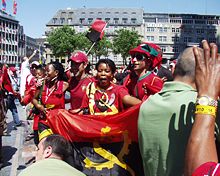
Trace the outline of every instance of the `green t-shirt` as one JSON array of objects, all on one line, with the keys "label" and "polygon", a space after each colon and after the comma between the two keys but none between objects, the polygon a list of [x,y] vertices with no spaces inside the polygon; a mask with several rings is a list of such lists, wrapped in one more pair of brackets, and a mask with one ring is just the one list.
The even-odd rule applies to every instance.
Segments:
[{"label": "green t-shirt", "polygon": [[196,100],[197,95],[197,91],[190,86],[181,82],[172,81],[174,82],[166,82],[162,90],[158,93],[152,96],[146,101],[141,105],[139,114],[138,125],[138,130],[140,150],[143,160],[144,170],[146,176],[181,176],[183,172],[184,160],[184,156],[185,150],[192,125],[192,119],[194,115],[194,104]]},{"label": "green t-shirt", "polygon": [[65,162],[61,160],[57,159],[45,159],[35,163],[28,167],[19,174],[18,176],[84,176],[86,175],[71,166]]}]

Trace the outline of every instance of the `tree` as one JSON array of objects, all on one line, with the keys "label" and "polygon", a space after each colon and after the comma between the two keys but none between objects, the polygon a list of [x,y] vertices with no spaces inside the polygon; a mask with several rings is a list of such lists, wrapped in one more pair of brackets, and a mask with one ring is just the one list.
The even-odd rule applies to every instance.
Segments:
[{"label": "tree", "polygon": [[50,33],[47,39],[48,42],[51,48],[52,52],[55,57],[63,57],[67,56],[69,57],[71,53],[75,50],[76,46],[76,39],[75,34],[76,36],[75,30],[71,28],[68,26],[64,26],[56,29]]},{"label": "tree", "polygon": [[113,53],[116,54],[121,54],[121,55],[123,59],[123,64],[126,65],[127,65],[127,61],[126,60],[129,55],[129,50],[136,47],[137,46],[141,43],[141,37],[137,32],[132,30],[121,29],[117,31],[116,30],[116,35],[113,39]]},{"label": "tree", "polygon": [[112,48],[112,45],[110,41],[104,36],[99,42],[98,40],[98,42],[94,47],[94,51],[93,49],[95,56],[96,54],[96,57],[100,58],[102,56],[108,56],[109,53],[111,48]]}]

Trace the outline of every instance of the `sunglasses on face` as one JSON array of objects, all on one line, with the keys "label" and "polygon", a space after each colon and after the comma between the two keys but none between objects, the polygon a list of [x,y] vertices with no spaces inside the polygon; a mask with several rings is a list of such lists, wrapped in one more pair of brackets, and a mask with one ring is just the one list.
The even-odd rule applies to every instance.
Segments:
[{"label": "sunglasses on face", "polygon": [[133,55],[132,58],[132,59],[136,58],[138,60],[136,61],[141,61],[145,59],[145,56],[141,54],[137,53]]}]

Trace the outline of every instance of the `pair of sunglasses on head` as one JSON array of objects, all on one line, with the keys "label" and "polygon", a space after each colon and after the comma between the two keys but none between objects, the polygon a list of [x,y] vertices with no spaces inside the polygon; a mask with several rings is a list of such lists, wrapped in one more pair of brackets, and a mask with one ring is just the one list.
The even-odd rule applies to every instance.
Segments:
[{"label": "pair of sunglasses on head", "polygon": [[145,58],[149,58],[148,57],[144,55],[139,53],[134,53],[136,54],[132,55],[132,59],[136,58],[138,60],[136,61],[141,61],[145,59]]}]

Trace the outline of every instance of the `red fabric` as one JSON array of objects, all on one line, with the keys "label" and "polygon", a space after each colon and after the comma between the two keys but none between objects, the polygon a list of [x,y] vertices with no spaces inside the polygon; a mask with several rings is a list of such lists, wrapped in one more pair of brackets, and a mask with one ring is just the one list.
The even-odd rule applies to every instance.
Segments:
[{"label": "red fabric", "polygon": [[29,74],[26,78],[25,91],[26,94],[26,91],[29,91],[31,87],[35,86],[36,82],[36,78],[31,74]]},{"label": "red fabric", "polygon": [[38,130],[39,116],[40,115],[34,115],[33,124],[33,130]]},{"label": "red fabric", "polygon": [[13,14],[16,15],[17,13],[17,4],[16,0],[13,0]]},{"label": "red fabric", "polygon": [[[64,82],[62,81],[58,81],[56,87],[56,88],[52,93],[47,91],[48,90],[48,86],[46,83],[45,85],[42,92],[42,104],[46,106],[44,107],[47,107],[47,105],[52,106],[50,109],[64,109],[65,107],[65,99],[63,90],[63,86]],[[48,99],[46,98],[47,96],[48,94]]]},{"label": "red fabric", "polygon": [[104,29],[106,25],[106,22],[98,19],[96,19],[96,21],[92,24],[91,28],[101,33],[100,36],[100,38],[101,40],[104,35]]},{"label": "red fabric", "polygon": [[149,96],[154,94],[158,92],[162,89],[164,83],[159,77],[152,73],[149,74],[149,75],[142,79],[138,79],[137,75],[136,77],[133,77],[131,79],[129,74],[125,80],[124,84],[128,89],[130,94],[141,100],[146,100]]},{"label": "red fabric", "polygon": [[[162,61],[162,52],[161,48],[157,45],[153,43],[152,43],[145,42],[141,44],[135,48],[130,50],[129,53],[130,55],[134,55],[136,53],[140,53],[146,55],[152,62],[152,69],[156,67],[160,68]],[[154,51],[155,49],[156,53],[152,51]]]},{"label": "red fabric", "polygon": [[83,80],[78,80],[74,77],[72,77],[69,82],[69,87],[71,98],[70,102],[71,104],[71,109],[77,109],[81,107],[82,101],[85,94],[86,88],[90,82],[94,81],[95,80],[94,77],[82,79]]},{"label": "red fabric", "polygon": [[[117,85],[115,84],[111,84],[111,85],[108,89],[103,92],[99,90],[96,84],[96,82],[94,82],[96,89],[94,96],[95,104],[93,107],[95,113],[108,112],[113,112],[109,108],[103,105],[102,104],[99,100],[102,100],[111,106],[111,105],[113,106],[114,105],[119,112],[122,112],[124,110],[124,106],[122,100],[125,95],[129,95],[128,91],[127,90],[124,86]],[[81,108],[88,108],[89,106],[89,98],[87,94],[84,95]]]},{"label": "red fabric", "polygon": [[2,74],[2,84],[4,88],[5,89],[9,92],[13,93],[14,95],[15,93],[11,84],[11,83],[8,73],[7,69],[8,69],[5,64],[2,69],[3,73]]},{"label": "red fabric", "polygon": [[[137,105],[123,112],[119,113],[115,115],[107,116],[85,115],[74,115],[70,113],[65,109],[53,110],[49,111],[47,115],[47,121],[41,121],[50,127],[55,134],[60,134],[70,141],[75,142],[91,142],[95,140],[106,143],[111,142],[117,142],[122,141],[122,136],[123,132],[127,131],[130,138],[134,141],[138,142],[137,126],[137,122],[139,111],[140,105]],[[104,132],[103,128],[110,129]]]},{"label": "red fabric", "polygon": [[216,165],[219,163],[212,162],[209,162],[205,163],[198,167],[192,175],[193,176],[206,176],[210,175],[211,176],[211,175],[215,176],[219,176],[220,174],[220,166]]}]

